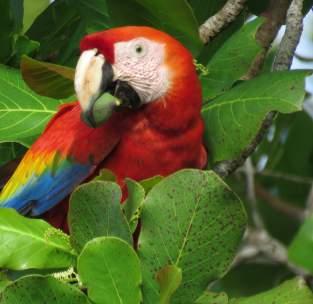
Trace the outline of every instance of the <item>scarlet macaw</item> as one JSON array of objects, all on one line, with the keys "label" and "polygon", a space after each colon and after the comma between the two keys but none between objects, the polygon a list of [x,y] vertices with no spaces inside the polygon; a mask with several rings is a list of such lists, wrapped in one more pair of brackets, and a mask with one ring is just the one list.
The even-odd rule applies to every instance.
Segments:
[{"label": "scarlet macaw", "polygon": [[[207,156],[202,141],[204,127],[200,112],[202,102],[200,85],[190,52],[180,43],[172,37],[156,29],[145,27],[130,26],[112,29],[86,36],[81,42],[81,56],[76,68],[75,79],[75,89],[79,102],[63,105],[47,126],[45,130],[25,155],[15,172],[3,189],[0,196],[0,206],[14,208],[22,213],[29,213],[34,216],[40,215],[53,207],[69,194],[76,186],[87,178],[99,167],[111,169],[117,177],[118,182],[122,187],[124,178],[128,177],[139,180],[156,175],[167,175],[183,168],[202,168],[206,163]],[[110,92],[121,99],[121,104],[112,105],[110,115],[105,123],[95,129],[93,113],[99,96],[105,92]]]}]

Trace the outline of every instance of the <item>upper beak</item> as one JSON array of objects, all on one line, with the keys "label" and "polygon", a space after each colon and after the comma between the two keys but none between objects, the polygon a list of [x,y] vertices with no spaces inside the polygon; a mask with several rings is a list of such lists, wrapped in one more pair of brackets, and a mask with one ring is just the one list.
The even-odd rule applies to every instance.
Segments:
[{"label": "upper beak", "polygon": [[[117,108],[126,107],[134,108],[140,106],[141,102],[140,98],[134,89],[124,81],[114,80],[114,74],[112,66],[105,58],[102,54],[97,54],[97,49],[93,49],[82,52],[76,67],[75,76],[75,82],[74,80],[76,94],[82,109],[82,119],[91,127],[96,127],[108,120]],[[107,94],[102,94],[107,92]]]}]

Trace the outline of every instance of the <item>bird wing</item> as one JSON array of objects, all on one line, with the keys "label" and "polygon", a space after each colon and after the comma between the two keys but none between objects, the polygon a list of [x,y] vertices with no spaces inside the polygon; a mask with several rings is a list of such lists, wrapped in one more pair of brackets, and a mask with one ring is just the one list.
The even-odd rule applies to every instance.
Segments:
[{"label": "bird wing", "polygon": [[60,110],[47,126],[44,132],[26,154],[10,179],[3,189],[0,195],[0,207],[4,207],[13,208],[24,214],[31,212],[32,216],[40,215],[54,206],[70,193],[74,188],[91,174],[95,170],[97,166],[112,150],[119,140],[118,135],[114,133],[110,124],[101,128],[95,129],[91,129],[81,122],[80,117],[80,108],[76,103],[63,106]]}]

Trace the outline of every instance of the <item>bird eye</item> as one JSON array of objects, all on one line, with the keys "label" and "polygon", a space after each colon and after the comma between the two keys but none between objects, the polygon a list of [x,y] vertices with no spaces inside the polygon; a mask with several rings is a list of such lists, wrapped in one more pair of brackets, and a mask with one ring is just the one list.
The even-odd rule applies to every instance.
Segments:
[{"label": "bird eye", "polygon": [[135,54],[137,57],[141,57],[145,55],[147,50],[146,49],[145,45],[142,43],[137,43],[134,45],[134,49],[133,49]]},{"label": "bird eye", "polygon": [[143,47],[141,45],[137,45],[135,50],[137,54],[141,54],[143,51]]}]

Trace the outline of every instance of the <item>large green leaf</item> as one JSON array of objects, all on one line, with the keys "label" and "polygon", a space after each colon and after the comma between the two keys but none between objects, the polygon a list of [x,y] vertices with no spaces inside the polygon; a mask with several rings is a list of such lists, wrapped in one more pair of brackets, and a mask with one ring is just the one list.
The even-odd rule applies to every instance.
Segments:
[{"label": "large green leaf", "polygon": [[303,71],[291,71],[286,72],[266,73],[254,79],[238,85],[231,90],[215,99],[204,107],[202,111],[206,129],[205,136],[206,143],[210,150],[212,162],[234,159],[253,141],[262,124],[262,122],[267,113],[271,111],[278,111],[282,113],[291,113],[301,110],[305,93],[304,86],[304,82],[307,72]]},{"label": "large green leaf", "polygon": [[65,234],[49,225],[48,223],[42,220],[32,219],[25,218],[12,209],[0,208],[0,268],[6,268],[15,270],[34,269],[63,268],[71,266],[74,261],[74,254],[69,241],[69,237]]},{"label": "large green leaf", "polygon": [[21,63],[21,69],[22,75],[24,80],[33,91],[40,95],[46,96],[58,99],[59,98],[66,98],[71,96],[75,94],[74,87],[74,78],[75,70],[71,68],[59,65],[39,61],[31,58],[27,56],[23,56]]},{"label": "large green leaf", "polygon": [[268,304],[272,303],[279,304],[313,304],[313,295],[311,291],[308,287],[305,282],[302,278],[295,278],[295,279],[288,281],[275,288],[271,290],[251,297],[239,299],[230,300],[230,304]]},{"label": "large green leaf", "polygon": [[244,23],[246,18],[246,13],[242,13],[236,18],[237,19],[224,29],[211,41],[203,47],[197,59],[199,62],[206,66],[210,60],[219,50],[230,37],[239,31],[242,27]]},{"label": "large green leaf", "polygon": [[44,276],[34,275],[24,277],[12,283],[0,294],[0,304],[41,304],[45,303],[54,304],[67,304],[71,303],[80,304],[86,304],[90,303],[86,295],[78,289],[62,282],[52,277]]},{"label": "large green leaf", "polygon": [[101,237],[88,242],[78,259],[78,270],[81,281],[87,287],[89,296],[92,301],[97,304],[137,304],[141,303],[141,294],[140,287],[141,281],[140,262],[133,248],[127,243],[121,239],[110,237]]},{"label": "large green leaf", "polygon": [[199,51],[202,45],[200,41],[198,30],[198,24],[191,8],[186,0],[173,0],[169,1],[165,0],[154,1],[146,0],[130,0],[126,2],[123,0],[107,0],[108,7],[112,25],[118,26],[125,25],[146,25],[161,29],[171,34],[183,43],[196,55]]},{"label": "large green leaf", "polygon": [[313,273],[313,258],[312,260],[313,252],[313,216],[307,218],[301,227],[301,228],[293,240],[288,250],[288,255],[290,260],[294,263],[308,270]]},{"label": "large green leaf", "polygon": [[160,269],[169,264],[174,265],[182,270],[182,284],[175,293],[171,303],[191,303],[197,299],[210,282],[218,278],[225,272],[234,256],[241,239],[245,227],[246,219],[245,212],[239,199],[221,179],[212,172],[188,169],[176,173],[162,180],[148,194],[143,207],[141,220],[142,228],[138,244],[139,255],[142,262],[144,281],[143,285],[144,303],[157,303],[159,295],[159,289],[154,277]]},{"label": "large green leaf", "polygon": [[202,76],[200,78],[203,90],[203,96],[205,100],[211,99],[221,94],[226,91],[238,80],[247,73],[256,55],[261,51],[261,47],[256,40],[255,37],[257,31],[262,22],[260,18],[246,24],[238,31],[229,38],[220,48],[211,59],[207,65],[208,75]]},{"label": "large green leaf", "polygon": [[59,105],[63,103],[63,100],[58,100],[40,96],[34,93],[27,87],[18,71],[4,66],[0,66],[0,142],[17,142],[27,146],[31,144],[35,137],[37,137],[42,131],[45,125],[56,111]]},{"label": "large green leaf", "polygon": [[207,291],[206,291],[199,297],[195,303],[196,304],[228,304],[228,298],[227,294],[223,293],[215,293]]},{"label": "large green leaf", "polygon": [[69,219],[69,226],[71,234],[71,242],[75,249],[80,252],[86,243],[96,237],[105,236],[113,236],[120,237],[132,245],[132,239],[129,227],[125,218],[121,210],[120,203],[122,194],[118,185],[111,182],[93,181],[78,187],[72,195],[70,200]]},{"label": "large green leaf", "polygon": [[0,24],[0,46],[1,44],[0,53],[0,63],[5,63],[9,59],[13,52],[16,36],[20,32],[22,28],[23,18],[23,0],[7,0],[5,1],[0,1],[0,9],[1,13]]}]

